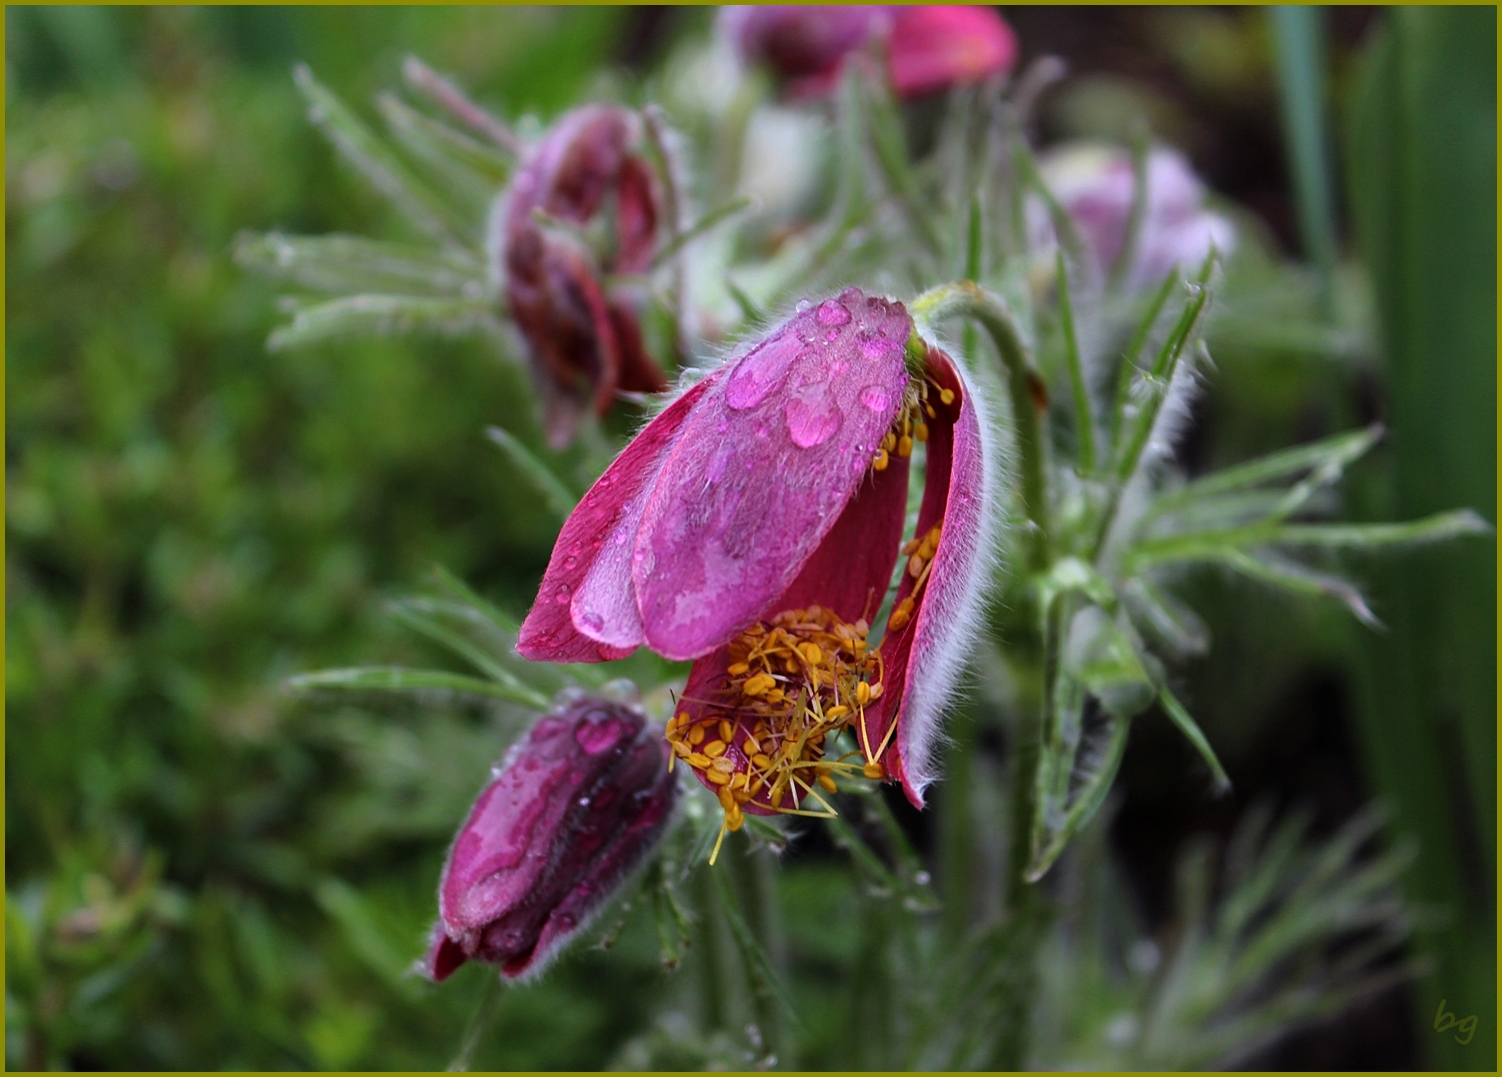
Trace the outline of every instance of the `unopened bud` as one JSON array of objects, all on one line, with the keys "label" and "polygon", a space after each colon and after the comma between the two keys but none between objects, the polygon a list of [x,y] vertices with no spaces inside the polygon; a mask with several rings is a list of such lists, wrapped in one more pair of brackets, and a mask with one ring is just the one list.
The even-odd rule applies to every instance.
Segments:
[{"label": "unopened bud", "polygon": [[455,840],[439,886],[440,915],[424,965],[429,977],[441,982],[468,959],[497,964],[503,977],[514,978],[535,974],[640,864],[666,829],[676,797],[676,780],[669,772],[667,743],[636,709],[621,703],[583,696],[543,719],[509,752],[504,766],[481,794]]}]

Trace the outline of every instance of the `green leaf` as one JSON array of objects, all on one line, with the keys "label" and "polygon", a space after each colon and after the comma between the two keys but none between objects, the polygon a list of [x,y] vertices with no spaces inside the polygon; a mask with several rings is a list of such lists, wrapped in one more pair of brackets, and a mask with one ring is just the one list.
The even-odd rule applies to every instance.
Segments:
[{"label": "green leaf", "polygon": [[1076,792],[1074,799],[1057,823],[1046,831],[1042,842],[1035,840],[1032,853],[1024,877],[1031,883],[1042,878],[1075,836],[1091,822],[1105,803],[1123,758],[1131,723],[1130,719],[1112,717],[1103,750]]},{"label": "green leaf", "polygon": [[1011,139],[1011,149],[1022,183],[1018,184],[1019,189],[1030,189],[1042,199],[1058,242],[1070,260],[1076,264],[1082,264],[1085,260],[1083,244],[1073,220],[1057,199],[1045,181],[1026,140],[1019,136]]},{"label": "green leaf", "polygon": [[720,869],[704,868],[710,873],[733,939],[742,959],[753,991],[766,1002],[775,1002],[784,1012],[793,1025],[801,1028],[801,1022],[796,1008],[787,989],[773,967],[772,962],[743,918],[728,879],[729,872],[723,865]]},{"label": "green leaf", "polygon": [[267,274],[287,278],[305,287],[332,294],[381,293],[475,298],[488,292],[484,267],[470,254],[460,250],[404,245],[342,235],[306,237],[272,233],[238,237],[234,253],[239,264]]},{"label": "green leaf", "polygon": [[647,870],[646,883],[652,898],[661,964],[669,971],[676,970],[691,942],[691,918],[680,903],[660,859],[656,857]]},{"label": "green leaf", "polygon": [[427,172],[450,197],[456,218],[468,222],[468,232],[476,246],[485,243],[483,231],[491,205],[504,186],[509,175],[509,165],[493,151],[450,127],[419,112],[387,92],[377,96],[377,106],[395,140],[426,168]]},{"label": "green leaf", "polygon": [[1136,260],[1141,241],[1142,228],[1148,212],[1150,193],[1148,189],[1148,159],[1150,151],[1150,133],[1144,121],[1135,125],[1131,141],[1131,159],[1133,178],[1133,192],[1121,249],[1110,269],[1108,286],[1113,290],[1119,290]]},{"label": "green leaf", "polygon": [[1131,718],[1151,705],[1156,694],[1155,680],[1144,663],[1139,644],[1116,620],[1098,607],[1088,607],[1076,615],[1064,656],[1064,669],[1070,675],[1078,679],[1088,693],[1096,698],[1107,712],[1119,718]]},{"label": "green leaf", "polygon": [[314,896],[319,906],[338,926],[347,945],[387,986],[405,999],[415,999],[423,993],[420,983],[407,975],[414,961],[392,945],[360,893],[342,880],[333,876],[326,876],[314,886]]},{"label": "green leaf", "polygon": [[463,606],[455,608],[429,600],[410,598],[395,600],[388,605],[388,610],[399,621],[463,658],[498,684],[516,693],[542,699],[542,709],[547,709],[547,700],[539,692],[524,683],[501,663],[506,657],[483,648],[462,634],[451,629],[442,623],[439,617],[456,613],[463,619],[467,616],[467,609]]},{"label": "green leaf", "polygon": [[1256,460],[1217,471],[1187,484],[1158,498],[1151,511],[1159,513],[1211,497],[1244,490],[1313,470],[1332,482],[1339,478],[1345,468],[1368,452],[1386,432],[1381,424],[1374,424],[1364,430],[1345,433],[1267,455]]},{"label": "green leaf", "polygon": [[504,123],[488,111],[473,102],[449,80],[440,75],[415,57],[410,55],[403,60],[403,78],[411,88],[425,96],[473,131],[484,137],[499,150],[507,163],[526,150],[522,140]]},{"label": "green leaf", "polygon": [[494,319],[494,308],[490,302],[480,299],[425,298],[399,295],[362,294],[336,299],[297,309],[291,324],[275,330],[268,339],[268,347],[277,350],[347,335],[386,335],[410,332],[420,328],[452,333],[465,332]]},{"label": "green leaf", "polygon": [[1272,541],[1278,544],[1365,549],[1436,542],[1469,535],[1488,536],[1494,533],[1492,526],[1471,510],[1458,510],[1404,523],[1380,524],[1283,525],[1274,532]]},{"label": "green leaf", "polygon": [[1236,551],[1259,546],[1295,546],[1352,549],[1372,549],[1443,541],[1467,535],[1485,536],[1492,533],[1491,526],[1471,510],[1459,510],[1404,523],[1382,524],[1325,524],[1295,525],[1263,522],[1235,528],[1187,532],[1166,537],[1145,539],[1134,544],[1124,556],[1123,564],[1135,569],[1176,561],[1217,560],[1221,551]]},{"label": "green leaf", "polygon": [[1144,577],[1137,576],[1129,579],[1122,585],[1121,594],[1123,604],[1136,624],[1153,635],[1177,656],[1186,657],[1205,653],[1210,645],[1208,630],[1196,613]]},{"label": "green leaf", "polygon": [[486,428],[486,435],[505,452],[522,475],[542,497],[547,507],[559,521],[565,521],[577,506],[578,498],[552,470],[511,433],[497,426],[491,426]]},{"label": "green leaf", "polygon": [[1331,287],[1338,260],[1333,189],[1328,158],[1328,136],[1325,120],[1325,9],[1313,6],[1276,6],[1265,9],[1271,25],[1286,144],[1292,168],[1298,223],[1305,256],[1313,262],[1320,276],[1321,306],[1328,316],[1332,299]]},{"label": "green leaf", "polygon": [[723,222],[749,210],[756,205],[755,200],[747,196],[740,196],[708,212],[675,236],[655,254],[651,264],[654,269],[664,264],[690,243]]},{"label": "green leaf", "polygon": [[500,635],[512,640],[519,631],[521,623],[481,596],[460,578],[441,565],[434,565],[432,570],[434,578],[440,589],[487,620]]},{"label": "green leaf", "polygon": [[1075,413],[1075,427],[1080,471],[1087,475],[1093,474],[1096,467],[1095,426],[1078,344],[1066,262],[1061,247],[1055,257],[1059,307],[1059,317],[1065,350],[1065,356]]},{"label": "green leaf", "polygon": [[381,141],[339,98],[316,80],[307,66],[300,63],[294,70],[294,82],[310,106],[309,118],[362,174],[421,230],[435,239],[463,246],[469,237],[470,223],[444,205]]},{"label": "green leaf", "polygon": [[[879,77],[862,79],[860,96],[877,163],[888,186],[918,237],[936,257],[942,258],[944,251],[943,241],[930,216],[919,180],[910,159],[902,116],[891,96],[886,81]],[[860,65],[846,65],[853,69]]]},{"label": "green leaf", "polygon": [[1229,791],[1231,783],[1208,740],[1188,712],[1167,687],[1160,688],[1159,699],[1172,722],[1196,749],[1210,768],[1215,780],[1217,793]]},{"label": "green leaf", "polygon": [[1121,439],[1124,435],[1131,389],[1138,371],[1139,358],[1169,298],[1176,288],[1179,280],[1179,271],[1176,267],[1171,269],[1143,313],[1122,355],[1122,362],[1117,375],[1115,400],[1110,418],[1110,460],[1117,460],[1122,450]]},{"label": "green leaf", "polygon": [[1156,357],[1149,373],[1133,379],[1139,388],[1137,411],[1130,424],[1129,434],[1116,468],[1118,482],[1123,485],[1130,481],[1140,463],[1183,353],[1197,326],[1209,299],[1207,280],[1215,256],[1212,251],[1177,322],[1165,340]]},{"label": "green leaf", "polygon": [[328,690],[417,692],[447,691],[504,700],[542,711],[548,710],[548,698],[518,682],[507,684],[440,670],[426,670],[397,667],[356,667],[320,671],[289,677],[285,683],[290,688],[300,691]]}]

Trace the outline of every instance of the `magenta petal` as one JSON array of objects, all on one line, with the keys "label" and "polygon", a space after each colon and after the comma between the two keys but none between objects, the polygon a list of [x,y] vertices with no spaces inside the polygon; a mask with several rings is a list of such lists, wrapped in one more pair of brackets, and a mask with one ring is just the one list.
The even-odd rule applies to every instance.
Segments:
[{"label": "magenta petal", "polygon": [[[985,428],[973,387],[967,384],[958,419],[952,429],[942,536],[913,626],[896,738],[904,789],[910,801],[921,807],[924,788],[934,780],[933,751],[939,740],[942,713],[961,675],[971,642],[983,612],[992,543],[988,537],[992,495],[984,436]],[[934,468],[935,450],[931,442],[928,467]]]},{"label": "magenta petal", "polygon": [[[563,662],[590,662],[622,658],[642,642],[629,564],[619,559],[632,543],[607,545],[619,523],[639,513],[667,450],[686,418],[714,381],[713,375],[694,386],[650,422],[609,467],[569,517],[559,535],[533,607],[521,627],[517,648],[519,655],[532,660]],[[597,631],[623,643],[605,644],[581,630],[571,613],[576,592],[592,573],[598,587],[613,586],[620,597],[608,603],[585,604],[584,614],[600,618]]]},{"label": "magenta petal", "polygon": [[663,464],[645,508],[636,542],[633,573],[647,644],[670,659],[691,659],[713,651],[767,612],[792,583],[862,484],[877,446],[896,415],[906,377],[902,352],[912,324],[903,306],[851,291],[806,309],[728,367],[728,374],[701,398]]},{"label": "magenta petal", "polygon": [[861,619],[873,622],[884,598],[897,561],[906,514],[910,460],[893,455],[885,471],[872,471],[817,549],[771,613],[817,605],[829,609],[849,624]]},{"label": "magenta petal", "polygon": [[898,16],[889,42],[889,61],[894,87],[904,98],[977,82],[1008,72],[1016,61],[1019,48],[1014,33],[993,8],[976,6],[933,5],[903,8]]}]

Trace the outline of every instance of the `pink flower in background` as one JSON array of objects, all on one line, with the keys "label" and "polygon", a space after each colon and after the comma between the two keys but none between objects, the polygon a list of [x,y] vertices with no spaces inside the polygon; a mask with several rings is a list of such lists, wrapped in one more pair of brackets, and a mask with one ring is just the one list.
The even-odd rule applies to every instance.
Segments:
[{"label": "pink flower in background", "polygon": [[[1126,267],[1123,282],[1130,289],[1154,286],[1175,266],[1197,267],[1213,247],[1225,255],[1234,248],[1237,232],[1227,216],[1204,208],[1205,188],[1179,151],[1156,147],[1149,152],[1146,173],[1147,195],[1146,210],[1130,265]],[[1135,187],[1131,156],[1127,151],[1101,143],[1067,143],[1040,156],[1039,167],[1050,191],[1069,215],[1102,275],[1108,274],[1120,256],[1126,240]],[[1041,203],[1029,205],[1034,246],[1047,247],[1054,243],[1054,234]]]},{"label": "pink flower in background", "polygon": [[904,99],[981,81],[1011,71],[1019,51],[1014,33],[995,10],[989,7],[780,6],[722,8],[721,29],[746,63],[767,65],[785,84],[794,98],[824,97],[831,93],[845,58],[871,41],[880,40],[885,44],[893,87]]},{"label": "pink flower in background", "polygon": [[439,885],[440,916],[424,966],[429,977],[440,982],[469,959],[498,964],[502,975],[510,979],[535,974],[644,858],[665,830],[677,795],[665,745],[639,712],[623,704],[583,696],[538,723],[509,753],[504,765],[481,794],[455,840]]},{"label": "pink flower in background", "polygon": [[568,443],[587,409],[602,415],[610,408],[618,389],[657,393],[667,388],[661,370],[643,346],[637,299],[606,284],[610,275],[646,273],[651,264],[659,230],[660,198],[652,171],[636,149],[642,137],[640,118],[631,110],[609,105],[587,105],[565,115],[538,145],[513,180],[500,226],[497,270],[504,284],[509,312],[527,344],[544,407],[548,441],[557,448]]},{"label": "pink flower in background", "polygon": [[[533,608],[521,628],[518,651],[529,659],[572,662],[619,659],[643,644],[670,659],[696,660],[667,734],[676,754],[718,795],[733,829],[747,812],[807,810],[838,771],[901,780],[912,802],[921,805],[939,720],[979,609],[989,529],[992,468],[978,398],[946,354],[916,342],[904,306],[851,289],[817,304],[805,304],[791,320],[743,347],[654,419],[600,478],[563,527]],[[903,543],[910,454],[927,441],[926,485],[915,535]],[[900,556],[906,565],[878,648],[867,642]],[[848,728],[858,744],[859,762],[823,759],[827,742]]]}]

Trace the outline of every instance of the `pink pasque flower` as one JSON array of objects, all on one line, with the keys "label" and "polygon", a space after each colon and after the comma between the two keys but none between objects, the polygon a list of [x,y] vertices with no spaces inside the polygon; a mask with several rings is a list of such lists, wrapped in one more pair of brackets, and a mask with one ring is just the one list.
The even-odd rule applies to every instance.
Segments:
[{"label": "pink pasque flower", "polygon": [[[1160,282],[1174,266],[1197,267],[1213,247],[1225,255],[1235,247],[1236,229],[1228,217],[1204,207],[1206,189],[1180,151],[1156,147],[1148,153],[1146,173],[1147,196],[1146,209],[1130,265],[1126,267],[1123,282],[1128,289],[1148,288]],[[1101,143],[1081,142],[1062,145],[1040,156],[1039,166],[1046,185],[1073,222],[1090,253],[1095,269],[1103,276],[1112,270],[1126,241],[1135,188],[1132,160],[1127,150]],[[1034,247],[1051,248],[1056,238],[1043,206],[1035,202],[1028,207]]]},{"label": "pink pasque flower", "polygon": [[[544,406],[548,441],[557,448],[569,443],[585,410],[603,415],[613,403],[617,389],[659,393],[667,387],[660,368],[643,347],[637,297],[606,282],[612,275],[645,274],[651,264],[659,232],[660,196],[652,170],[637,149],[642,139],[640,116],[619,106],[592,104],[567,113],[538,145],[513,180],[497,224],[496,269],[504,285],[509,313],[526,341]],[[608,223],[614,225],[606,235],[588,236]]]},{"label": "pink pasque flower", "polygon": [[837,6],[770,6],[724,7],[720,27],[745,62],[766,64],[786,85],[793,98],[818,98],[831,93],[845,58],[875,39],[885,42],[892,84],[899,97],[908,98],[977,82],[1011,71],[1019,51],[1014,33],[993,8],[943,5],[927,7]]},{"label": "pink pasque flower", "polygon": [[[948,355],[918,340],[903,305],[852,290],[804,307],[788,322],[744,346],[652,420],[599,479],[563,527],[535,604],[521,628],[518,651],[529,659],[570,662],[616,659],[644,644],[666,658],[695,661],[668,734],[674,753],[720,796],[731,829],[740,826],[743,812],[799,811],[833,786],[832,773],[852,773],[901,781],[910,800],[921,807],[941,712],[957,677],[984,591],[994,472],[980,398]],[[915,534],[904,544],[910,453],[926,440],[926,482]],[[868,638],[900,558],[904,567],[879,647]],[[826,746],[846,729],[856,740],[855,761],[824,758]]]},{"label": "pink pasque flower", "polygon": [[666,829],[677,792],[664,745],[639,711],[620,703],[582,696],[542,720],[512,750],[480,796],[454,842],[439,885],[440,916],[423,966],[430,978],[441,982],[468,959],[498,964],[504,978],[534,975],[601,905],[643,859]]}]

